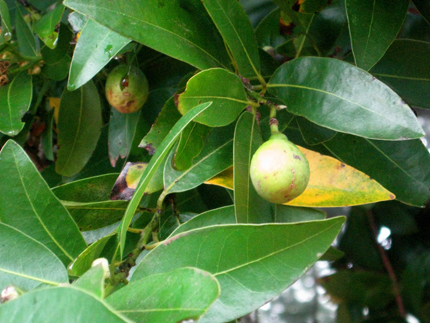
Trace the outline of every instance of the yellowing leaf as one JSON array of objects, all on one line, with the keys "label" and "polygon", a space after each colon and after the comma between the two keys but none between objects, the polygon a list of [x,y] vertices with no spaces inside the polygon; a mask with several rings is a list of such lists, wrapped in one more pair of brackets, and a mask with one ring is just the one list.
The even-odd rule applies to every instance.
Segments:
[{"label": "yellowing leaf", "polygon": [[[368,176],[352,167],[345,164],[332,157],[325,156],[307,149],[300,147],[299,148],[308,160],[311,172],[309,184],[303,194],[288,203],[288,205],[310,207],[335,207],[365,204],[394,199],[394,195]],[[219,174],[205,183],[211,184],[233,189],[233,168],[229,169]]]},{"label": "yellowing leaf", "polygon": [[49,102],[49,105],[51,109],[54,109],[54,119],[56,124],[58,124],[58,118],[60,106],[61,99],[60,98],[50,97],[48,98]]}]

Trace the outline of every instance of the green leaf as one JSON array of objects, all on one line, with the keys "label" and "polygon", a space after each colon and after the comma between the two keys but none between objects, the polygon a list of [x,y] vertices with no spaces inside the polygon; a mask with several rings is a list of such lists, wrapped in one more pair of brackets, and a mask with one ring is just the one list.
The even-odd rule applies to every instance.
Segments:
[{"label": "green leaf", "polygon": [[366,70],[368,70],[377,63],[384,54],[396,37],[403,23],[409,4],[409,0],[396,0],[389,3],[382,0],[361,1],[359,0],[346,0],[346,9],[354,58],[357,66]]},{"label": "green leaf", "polygon": [[197,106],[184,115],[175,125],[164,139],[147,166],[141,178],[134,194],[128,206],[118,231],[118,238],[120,245],[120,258],[122,258],[125,242],[127,230],[131,222],[132,218],[143,195],[147,187],[157,170],[162,164],[174,144],[184,128],[192,121],[209,107],[211,106],[211,101]]},{"label": "green leaf", "polygon": [[70,69],[70,73],[67,88],[71,91],[75,90],[89,81],[123,48],[128,44],[131,40],[122,36],[100,24],[90,19],[89,19],[82,30],[74,51],[72,63]]},{"label": "green leaf", "polygon": [[267,47],[271,47],[276,50],[279,47],[283,45],[287,42],[292,43],[293,40],[292,35],[292,30],[289,38],[288,35],[280,32],[280,26],[281,12],[280,8],[276,8],[263,19],[261,21],[257,27],[255,31],[256,38],[258,43],[261,48]]},{"label": "green leaf", "polygon": [[211,132],[212,128],[206,126],[195,122],[191,122],[182,132],[173,160],[173,165],[176,169],[181,171],[185,170],[189,168],[193,165],[193,159],[199,155],[204,146],[204,141],[207,135]]},{"label": "green leaf", "polygon": [[74,11],[68,15],[68,19],[67,19],[73,29],[74,32],[78,32],[82,31],[85,25],[89,19],[85,16],[75,11]]},{"label": "green leaf", "polygon": [[296,120],[303,137],[306,143],[310,145],[320,144],[321,143],[329,140],[333,138],[336,134],[336,132],[329,129],[321,127],[311,122],[307,119],[302,117],[296,117]]},{"label": "green leaf", "polygon": [[22,232],[4,223],[0,223],[0,234],[1,238],[0,247],[0,256],[2,260],[0,267],[0,291],[8,286],[12,285],[25,290],[29,290],[45,284],[50,285],[57,285],[60,283],[68,282],[68,276],[65,267],[55,254],[45,246]]},{"label": "green leaf", "polygon": [[283,100],[291,113],[305,117],[316,124],[336,131],[348,133],[372,139],[391,140],[413,139],[423,136],[423,132],[414,114],[408,106],[387,86],[368,73],[349,64],[336,59],[309,57],[305,57],[294,60],[282,65],[275,73],[268,84],[269,90]]},{"label": "green leaf", "polygon": [[31,322],[34,323],[56,323],[60,322],[77,323],[91,322],[94,323],[116,323],[133,322],[124,318],[114,311],[103,302],[99,300],[92,295],[78,289],[65,287],[67,288],[49,288],[37,290],[27,293],[15,300],[6,303],[0,306],[0,321],[4,322],[15,323]]},{"label": "green leaf", "polygon": [[180,268],[168,273],[162,273],[135,280],[130,284],[108,297],[106,301],[120,313],[137,322],[153,323],[164,322],[180,322],[191,319],[196,320],[207,311],[211,304],[217,299],[220,294],[220,287],[215,277],[204,271],[194,268]]},{"label": "green leaf", "polygon": [[276,204],[272,204],[273,220],[276,223],[286,223],[301,222],[317,220],[322,220],[326,218],[326,214],[319,210],[311,208],[303,207],[295,207],[284,205]]},{"label": "green leaf", "polygon": [[11,83],[5,86],[0,87],[0,131],[9,136],[16,136],[24,127],[25,123],[21,122],[21,119],[29,108],[32,99],[33,91],[32,76],[28,75],[27,71],[23,71],[16,76],[15,76]]},{"label": "green leaf", "polygon": [[243,224],[214,226],[205,228],[192,230],[175,236],[165,241],[146,256],[138,266],[131,279],[132,283],[153,274],[168,272],[178,268],[193,266],[209,272],[217,278],[221,286],[222,293],[209,310],[198,322],[225,322],[242,316],[256,309],[282,292],[308,270],[329,247],[341,228],[344,218],[337,217],[327,220],[290,224],[245,225]]},{"label": "green leaf", "polygon": [[141,110],[137,111],[133,113],[121,113],[115,109],[111,109],[111,115],[109,121],[109,156],[112,166],[115,167],[119,157],[123,158],[123,159],[127,157],[131,149],[131,146],[139,119],[142,112]]},{"label": "green leaf", "polygon": [[23,56],[33,57],[39,55],[39,47],[29,25],[28,25],[25,20],[18,6],[15,11],[15,25],[18,42],[18,46],[20,51]]},{"label": "green leaf", "polygon": [[0,44],[2,44],[9,41],[12,37],[12,27],[10,19],[9,11],[6,2],[2,0],[0,2],[0,7],[1,27],[0,40]]},{"label": "green leaf", "polygon": [[44,15],[41,19],[37,21],[34,27],[36,33],[49,48],[54,49],[56,45],[58,37],[58,33],[55,30],[56,26],[61,20],[65,8],[62,4],[58,4],[55,8],[48,13]]},{"label": "green leaf", "polygon": [[414,40],[403,39],[394,41],[384,56],[369,72],[391,87],[395,91],[409,104],[420,107],[430,109],[430,42],[426,42]]},{"label": "green leaf", "polygon": [[178,110],[183,114],[190,110],[198,104],[211,101],[213,102],[212,107],[194,121],[213,127],[218,127],[227,125],[235,120],[246,106],[251,103],[247,99],[245,90],[241,80],[238,76],[224,69],[215,68],[203,71],[191,78],[188,82],[185,92],[179,96]]},{"label": "green leaf", "polygon": [[206,13],[199,0],[179,1],[166,1],[162,2],[154,1],[130,1],[118,3],[102,0],[95,0],[90,3],[85,0],[65,0],[65,5],[81,13],[102,24],[121,35],[132,39],[165,54],[186,62],[200,69],[229,65],[228,56],[224,48],[224,43]]},{"label": "green leaf", "polygon": [[75,181],[58,186],[52,188],[52,192],[61,200],[69,201],[82,202],[96,202],[109,200],[112,188],[119,174],[115,173],[113,174],[106,174],[92,177]]},{"label": "green leaf", "polygon": [[56,172],[65,176],[72,176],[79,172],[85,165],[91,156],[97,144],[101,131],[102,124],[101,107],[99,96],[97,89],[91,81],[77,91],[71,92],[64,90],[61,100],[60,110],[58,120],[58,139],[59,149],[57,155],[56,168]]},{"label": "green leaf", "polygon": [[90,293],[96,297],[100,299],[104,299],[104,292],[105,274],[103,266],[99,264],[93,267],[92,267],[74,282],[72,286],[76,288],[81,289]]},{"label": "green leaf", "polygon": [[58,256],[64,264],[69,264],[85,247],[85,243],[81,234],[67,211],[51,191],[23,149],[10,139],[3,147],[0,153],[0,221],[21,231],[46,246]]},{"label": "green leaf", "polygon": [[257,41],[251,24],[242,6],[238,1],[222,0],[202,0],[203,4],[208,12],[230,50],[238,69],[240,75],[246,78],[257,78],[261,79],[260,70],[260,62]]},{"label": "green leaf", "polygon": [[232,165],[233,131],[233,126],[228,127],[214,128],[208,137],[202,151],[198,157],[194,160],[194,164],[188,169],[182,172],[174,169],[168,158],[164,170],[164,184],[165,190],[171,193],[176,192],[181,192],[189,190],[196,187],[217,174],[223,171]]},{"label": "green leaf", "polygon": [[270,211],[270,203],[259,196],[255,190],[250,178],[250,162],[255,152],[263,142],[258,127],[256,117],[249,112],[245,112],[239,119],[236,126],[234,140],[234,155],[233,159],[234,169],[234,197],[235,211],[237,223],[259,223],[272,222]]},{"label": "green leaf", "polygon": [[363,172],[377,181],[388,190],[395,194],[397,199],[405,203],[417,206],[424,206],[430,195],[429,189],[430,185],[430,169],[421,165],[430,165],[430,156],[428,151],[420,140],[400,141],[395,142],[385,141],[376,141],[344,134],[337,134],[333,139],[323,144],[337,159]]},{"label": "green leaf", "polygon": [[413,3],[416,7],[424,19],[430,24],[430,2],[427,0],[412,0]]}]

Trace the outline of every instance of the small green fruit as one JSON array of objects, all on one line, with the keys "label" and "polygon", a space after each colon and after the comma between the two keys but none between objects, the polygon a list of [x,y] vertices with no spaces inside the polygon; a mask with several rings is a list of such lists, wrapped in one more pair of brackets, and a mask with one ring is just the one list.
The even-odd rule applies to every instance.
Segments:
[{"label": "small green fruit", "polygon": [[250,168],[250,176],[254,187],[259,195],[270,202],[278,204],[283,204],[292,200],[304,192],[309,182],[310,172],[308,161],[301,151],[281,133],[276,133],[271,136],[269,140],[262,144],[255,153],[251,161]]},{"label": "small green fruit", "polygon": [[108,76],[105,87],[106,97],[110,105],[120,112],[123,113],[131,113],[137,111],[142,108],[147,99],[149,91],[148,87],[148,83],[146,78],[139,68],[133,66],[129,67],[125,65],[119,65],[112,70]]}]

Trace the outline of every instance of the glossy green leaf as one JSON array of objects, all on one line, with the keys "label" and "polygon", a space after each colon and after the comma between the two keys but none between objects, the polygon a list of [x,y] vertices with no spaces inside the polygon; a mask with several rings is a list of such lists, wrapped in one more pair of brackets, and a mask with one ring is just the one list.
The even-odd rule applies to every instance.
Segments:
[{"label": "glossy green leaf", "polygon": [[9,11],[7,5],[5,1],[1,0],[0,3],[0,11],[1,27],[0,40],[0,44],[2,44],[10,40],[12,36],[12,27],[10,19]]},{"label": "glossy green leaf", "polygon": [[82,202],[92,202],[105,201],[109,199],[111,192],[112,187],[118,176],[117,172],[113,174],[106,174],[92,177],[75,181],[58,186],[52,188],[52,192],[61,200],[69,201]]},{"label": "glossy green leaf", "polygon": [[34,323],[56,323],[60,322],[77,323],[85,323],[89,322],[96,323],[116,323],[133,322],[123,318],[104,303],[96,298],[92,295],[75,288],[64,287],[66,288],[49,288],[37,290],[27,293],[15,300],[6,303],[0,306],[0,321],[4,322],[15,323],[31,322]]},{"label": "glossy green leaf", "polygon": [[124,37],[100,24],[93,20],[89,19],[82,30],[74,51],[72,63],[70,69],[70,73],[68,83],[68,90],[72,91],[77,89],[89,81],[123,48],[132,40]]},{"label": "glossy green leaf", "polygon": [[65,176],[72,176],[79,172],[85,166],[97,144],[100,134],[102,125],[101,106],[97,89],[92,82],[88,82],[85,86],[81,87],[78,91],[70,92],[66,90],[63,92],[58,121],[58,139],[59,149],[57,155],[56,168],[56,172]]},{"label": "glossy green leaf", "polygon": [[193,159],[198,156],[203,148],[205,139],[212,129],[212,128],[206,126],[195,122],[193,122],[186,127],[182,132],[173,160],[173,165],[176,169],[181,171],[185,170],[189,168],[193,165]]},{"label": "glossy green leaf", "polygon": [[188,63],[200,69],[229,65],[228,57],[222,40],[206,13],[199,0],[179,1],[163,1],[161,6],[159,1],[129,1],[120,3],[101,0],[65,0],[64,4],[100,23],[119,34],[132,39],[165,54]]},{"label": "glossy green leaf", "polygon": [[68,19],[67,19],[73,29],[74,32],[78,32],[82,31],[85,25],[89,19],[85,16],[75,11],[68,15]]},{"label": "glossy green leaf", "polygon": [[429,24],[430,24],[430,2],[427,0],[412,0],[412,1],[420,13]]},{"label": "glossy green leaf", "polygon": [[391,87],[395,91],[409,104],[424,108],[430,108],[430,42],[403,39],[394,41],[384,56],[369,72]]},{"label": "glossy green leaf", "polygon": [[296,117],[296,120],[303,137],[306,143],[310,145],[320,144],[321,143],[329,140],[333,138],[336,134],[336,132],[327,128],[321,127],[311,122],[307,119],[302,117]]},{"label": "glossy green leaf", "polygon": [[19,7],[15,11],[15,25],[18,42],[18,46],[20,51],[22,55],[32,57],[39,55],[39,47],[34,35],[30,27],[24,19],[23,15]]},{"label": "glossy green leaf", "polygon": [[201,153],[194,161],[193,165],[188,169],[182,172],[174,169],[169,159],[166,163],[164,171],[164,184],[165,190],[172,193],[186,191],[196,187],[232,165],[233,135],[233,126],[227,127],[215,128],[208,137]]},{"label": "glossy green leaf", "polygon": [[230,50],[238,69],[240,75],[246,78],[253,78],[260,77],[260,62],[257,43],[253,28],[242,6],[238,1],[222,0],[202,0],[203,4],[208,12]]},{"label": "glossy green leaf", "polygon": [[130,284],[108,297],[106,301],[120,313],[137,322],[153,323],[164,322],[180,322],[191,319],[196,320],[207,311],[211,304],[217,299],[220,294],[220,287],[215,277],[204,271],[194,268],[180,268],[168,273],[162,273],[135,280]]},{"label": "glossy green leaf", "polygon": [[185,127],[199,115],[211,106],[211,102],[207,102],[199,105],[187,113],[176,123],[160,145],[145,170],[141,178],[134,194],[128,206],[118,231],[118,235],[120,246],[120,257],[122,258],[125,242],[127,230],[131,222],[133,216],[141,199],[151,180],[159,167],[160,167],[167,156],[170,150]]},{"label": "glossy green leaf", "polygon": [[114,232],[94,242],[85,249],[73,262],[68,268],[68,273],[72,276],[81,276],[91,268],[91,264],[95,259],[99,258],[103,250],[110,239],[114,237],[115,232]]},{"label": "glossy green leaf", "polygon": [[337,134],[333,139],[323,144],[339,160],[363,172],[380,183],[388,190],[395,194],[397,199],[405,203],[417,206],[423,206],[430,196],[430,169],[422,165],[430,165],[430,156],[428,151],[420,140],[400,141],[396,142],[371,140],[344,134]]},{"label": "glossy green leaf", "polygon": [[150,131],[148,133],[142,140],[139,145],[139,147],[144,148],[148,151],[150,155],[153,155],[163,140],[167,135],[176,122],[180,119],[181,115],[176,107],[175,102],[173,97],[167,101],[163,107]]},{"label": "glossy green leaf", "polygon": [[234,144],[233,163],[234,171],[233,175],[234,179],[234,197],[235,211],[237,223],[260,223],[271,222],[270,203],[259,196],[255,190],[250,178],[250,162],[255,152],[263,142],[261,136],[255,116],[249,112],[245,112],[241,116],[238,121],[235,129]]},{"label": "glossy green leaf", "polygon": [[192,230],[175,236],[167,240],[146,256],[138,266],[131,279],[132,283],[144,277],[158,273],[168,272],[177,268],[192,266],[208,271],[217,278],[221,286],[222,294],[209,310],[198,322],[225,322],[242,316],[256,309],[282,292],[308,270],[329,247],[341,228],[344,218],[333,218],[329,220],[289,224],[243,225],[245,224],[215,226]]},{"label": "glossy green leaf", "polygon": [[12,285],[20,288],[24,290],[29,290],[37,287],[41,285],[57,285],[60,283],[68,282],[68,277],[66,269],[57,256],[45,246],[22,232],[4,223],[0,223],[0,234],[1,238],[0,247],[0,257],[2,260],[0,266],[0,291],[8,286]]},{"label": "glossy green leaf", "polygon": [[1,132],[9,136],[16,136],[24,127],[25,123],[21,122],[21,119],[29,108],[32,99],[33,91],[32,76],[28,75],[27,71],[23,71],[14,77],[11,83],[5,86],[0,87],[0,132]]},{"label": "glossy green leaf", "polygon": [[86,231],[93,230],[107,226],[117,222],[121,220],[127,207],[128,203],[127,201],[114,201],[106,200],[108,201],[93,202],[81,203],[83,202],[62,201],[62,203],[67,209],[75,221],[81,231]]},{"label": "glossy green leaf", "polygon": [[65,8],[62,4],[58,4],[55,8],[48,13],[44,15],[41,19],[37,21],[34,27],[37,34],[48,47],[52,49],[56,47],[57,40],[58,38],[58,34],[55,30],[56,26],[61,20]]},{"label": "glossy green leaf", "polygon": [[[261,48],[267,47],[271,47],[276,50],[279,47],[283,45],[289,40],[290,43],[292,43],[293,38],[288,36],[288,34],[284,34],[280,32],[281,25],[280,22],[281,16],[281,12],[280,8],[276,8],[260,22],[255,31],[256,38],[258,43]],[[291,31],[291,35],[292,37],[292,29]]]},{"label": "glossy green leaf", "polygon": [[286,223],[301,222],[317,220],[322,220],[326,218],[326,214],[319,210],[311,208],[301,207],[296,207],[284,205],[276,204],[272,204],[273,220],[276,223]]},{"label": "glossy green leaf", "polygon": [[305,57],[294,60],[282,65],[275,73],[268,84],[269,90],[283,100],[291,113],[305,117],[316,124],[336,131],[348,133],[372,139],[393,140],[411,139],[423,136],[423,132],[414,114],[398,95],[387,86],[368,73],[349,64],[336,59],[309,57]]},{"label": "glossy green leaf", "polygon": [[104,288],[105,280],[104,273],[105,275],[104,269],[101,264],[100,264],[91,268],[87,271],[73,283],[73,287],[83,290],[92,294],[96,297],[100,299],[104,299]]},{"label": "glossy green leaf", "polygon": [[63,263],[67,264],[75,258],[85,247],[85,243],[76,225],[65,208],[50,190],[34,165],[23,149],[10,139],[2,149],[0,155],[0,221],[21,231],[44,245],[60,258]]},{"label": "glossy green leaf", "polygon": [[131,144],[133,140],[136,129],[137,124],[140,117],[141,111],[137,111],[133,113],[121,113],[115,109],[111,109],[111,114],[109,122],[109,156],[111,163],[114,168],[120,156],[123,159],[127,157],[131,149]]},{"label": "glossy green leaf", "polygon": [[368,70],[377,63],[384,54],[396,37],[403,23],[409,4],[409,0],[395,0],[388,3],[382,0],[346,0],[346,9],[354,58],[357,66],[366,70]]},{"label": "glossy green leaf", "polygon": [[210,101],[213,102],[212,107],[194,121],[213,127],[224,126],[234,121],[249,103],[247,99],[244,87],[240,78],[236,75],[224,69],[215,68],[203,71],[194,76],[188,81],[186,89],[179,97],[178,109],[183,114],[190,110],[199,104]]}]

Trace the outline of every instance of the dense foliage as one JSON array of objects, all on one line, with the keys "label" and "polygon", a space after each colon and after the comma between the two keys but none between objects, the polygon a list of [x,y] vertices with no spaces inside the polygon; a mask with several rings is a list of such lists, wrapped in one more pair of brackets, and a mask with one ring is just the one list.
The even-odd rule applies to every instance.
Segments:
[{"label": "dense foliage", "polygon": [[[201,322],[234,322],[279,295],[319,260],[330,260],[337,273],[319,280],[338,307],[338,322],[403,322],[411,316],[430,323],[428,208],[430,193],[430,154],[421,139],[425,135],[414,109],[430,109],[430,2],[426,0],[299,0],[142,0],[138,1],[102,0],[0,0],[0,258],[1,322],[179,322],[192,319]],[[305,191],[295,199],[268,197],[285,204],[270,204],[265,193],[278,187],[260,173],[268,148],[254,168],[250,167],[253,155],[261,145],[281,132],[287,136],[291,160],[307,161],[303,177],[311,174]],[[348,215],[328,217],[319,208],[351,207]],[[292,191],[302,179],[291,165],[292,178],[284,172]]]}]

